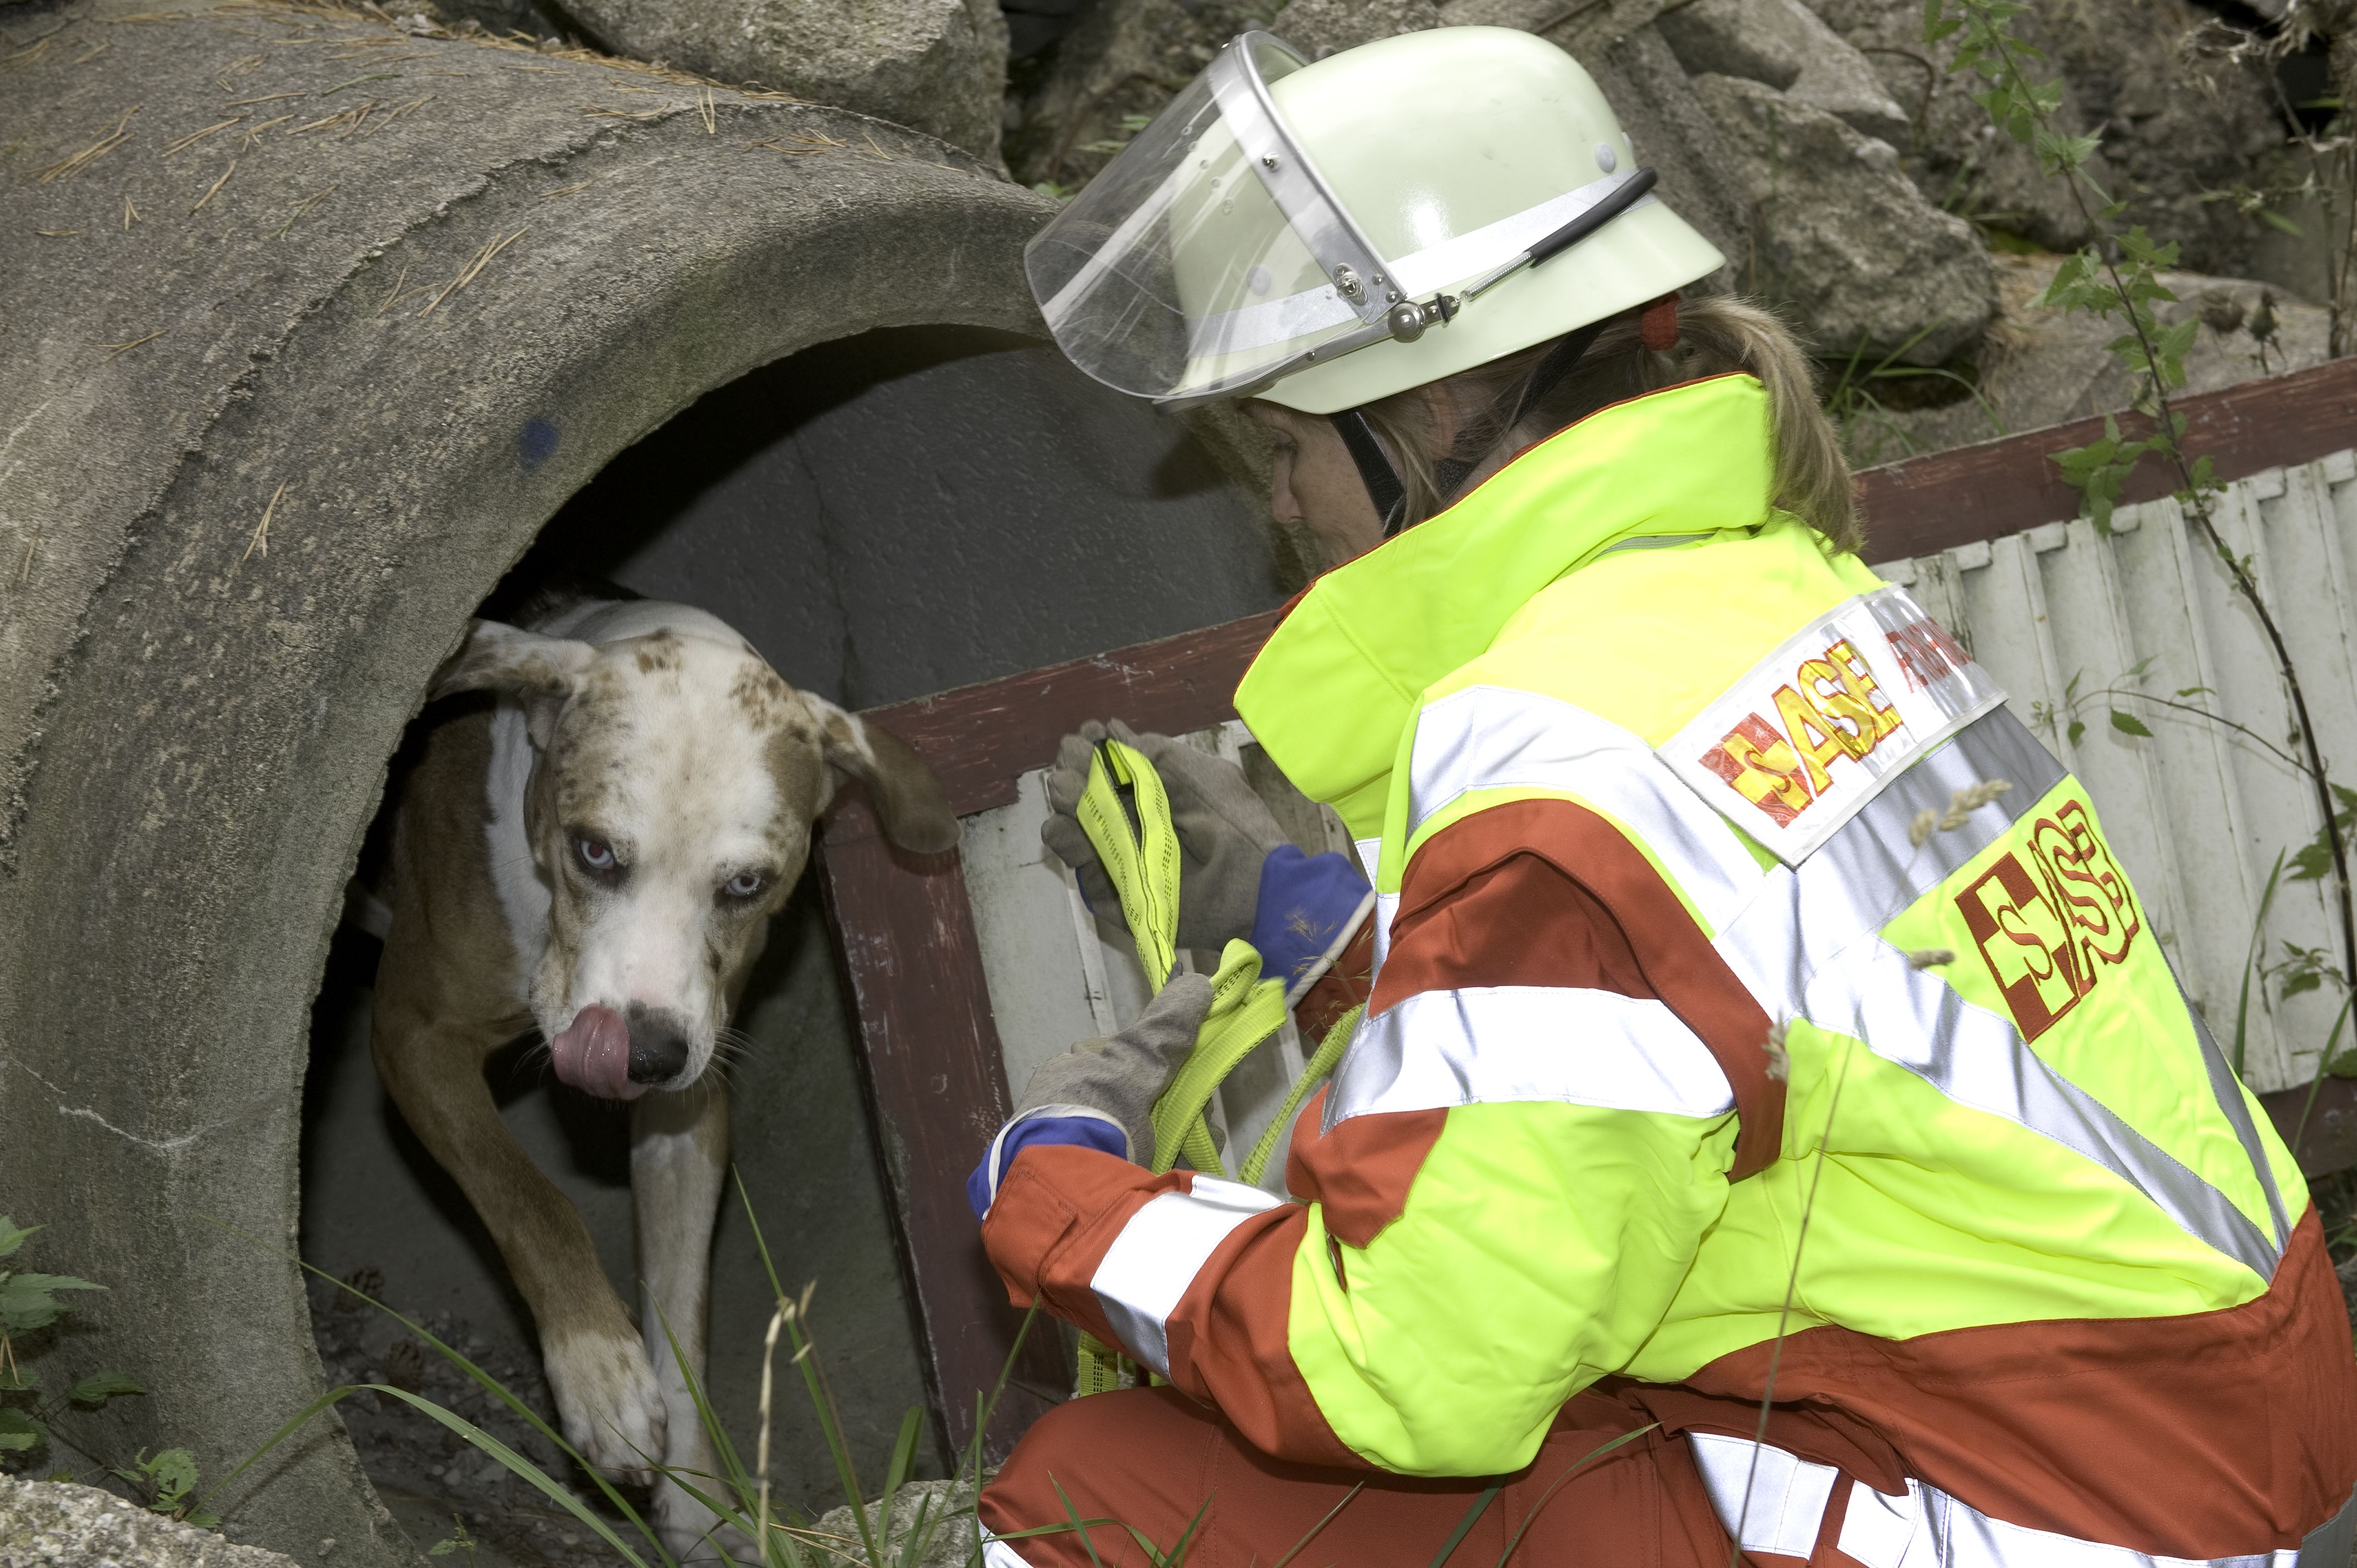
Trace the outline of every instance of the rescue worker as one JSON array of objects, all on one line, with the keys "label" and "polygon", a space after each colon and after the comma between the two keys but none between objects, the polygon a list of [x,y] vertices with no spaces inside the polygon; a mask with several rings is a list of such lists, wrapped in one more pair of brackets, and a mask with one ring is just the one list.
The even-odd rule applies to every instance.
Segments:
[{"label": "rescue worker", "polygon": [[[1723,259],[1664,204],[1591,79],[1559,49],[1523,33],[1468,27],[1398,37],[1307,65],[1265,33],[1239,38],[1032,242],[1030,277],[1060,346],[1092,376],[1170,406],[1241,397],[1278,438],[1273,499],[1341,560],[1293,605],[1237,692],[1236,708],[1288,778],[1348,823],[1374,884],[1289,847],[1232,767],[1150,736],[1185,852],[1181,941],[1208,949],[1246,932],[1291,986],[1308,1034],[1361,999],[1368,1013],[1292,1135],[1285,1200],[1209,1175],[1150,1175],[1147,1112],[1205,1014],[1204,983],[1176,978],[1133,1028],[1044,1065],[974,1179],[986,1251],[1013,1294],[1120,1347],[1167,1382],[1071,1402],[1039,1422],[981,1499],[994,1567],[1141,1561],[1130,1526],[1196,1568],[1525,1563],[1725,1568],[1734,1557],[1850,1567],[2349,1563],[2357,1478],[2357,1359],[2317,1217],[2295,1163],[2191,1010],[2084,788],[2033,738],[1964,648],[1860,562],[1847,474],[1793,341],[1766,313],[1722,296],[1682,295]],[[1109,919],[1119,910],[1071,812],[1095,730],[1069,740],[1046,835]]]}]

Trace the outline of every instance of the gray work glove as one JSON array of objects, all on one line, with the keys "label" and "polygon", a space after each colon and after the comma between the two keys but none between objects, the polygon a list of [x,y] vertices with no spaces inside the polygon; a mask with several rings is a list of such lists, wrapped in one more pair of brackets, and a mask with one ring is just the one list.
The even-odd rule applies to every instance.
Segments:
[{"label": "gray work glove", "polygon": [[1166,736],[1136,734],[1117,719],[1109,725],[1092,721],[1064,738],[1045,785],[1050,813],[1040,828],[1043,843],[1077,875],[1096,916],[1116,929],[1127,930],[1119,899],[1075,813],[1085,787],[1096,743],[1110,736],[1146,755],[1162,779],[1180,851],[1181,878],[1177,943],[1180,947],[1218,952],[1232,939],[1247,937],[1252,929],[1264,860],[1271,850],[1289,841],[1266,806],[1254,792],[1238,766]]},{"label": "gray work glove", "polygon": [[1150,1112],[1193,1047],[1213,1001],[1212,986],[1204,975],[1176,973],[1135,1022],[1114,1036],[1082,1042],[1036,1068],[1016,1108],[1015,1116],[1052,1106],[1076,1106],[1103,1112],[1121,1125],[1129,1139],[1129,1158],[1142,1165],[1151,1160],[1156,1146]]}]

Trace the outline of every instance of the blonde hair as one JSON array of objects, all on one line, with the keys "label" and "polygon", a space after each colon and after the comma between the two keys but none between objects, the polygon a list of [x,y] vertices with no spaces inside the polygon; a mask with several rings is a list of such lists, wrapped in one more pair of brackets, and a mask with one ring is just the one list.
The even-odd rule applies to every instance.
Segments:
[{"label": "blonde hair", "polygon": [[[1853,499],[1851,475],[1835,430],[1817,402],[1813,367],[1788,328],[1770,312],[1745,300],[1714,295],[1680,299],[1678,341],[1666,350],[1647,349],[1641,343],[1638,312],[1609,321],[1570,373],[1550,389],[1509,429],[1507,423],[1527,397],[1534,375],[1562,338],[1550,339],[1447,379],[1379,400],[1361,410],[1399,474],[1406,493],[1406,523],[1421,521],[1447,505],[1437,471],[1444,458],[1473,468],[1501,448],[1514,450],[1610,404],[1675,384],[1732,371],[1753,374],[1767,391],[1771,430],[1774,504],[1805,521],[1835,550],[1857,552],[1865,541]],[[1449,452],[1438,451],[1437,398],[1448,399],[1462,421]]]}]

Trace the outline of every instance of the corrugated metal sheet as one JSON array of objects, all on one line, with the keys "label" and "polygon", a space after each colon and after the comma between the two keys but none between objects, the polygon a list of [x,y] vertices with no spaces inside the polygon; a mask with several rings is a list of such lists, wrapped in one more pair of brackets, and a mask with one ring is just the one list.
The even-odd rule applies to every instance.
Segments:
[{"label": "corrugated metal sheet", "polygon": [[[2337,950],[2338,940],[2321,883],[2282,881],[2258,926],[2271,868],[2314,838],[2319,823],[2311,786],[2284,754],[2298,756],[2290,703],[2257,619],[2172,499],[2121,509],[2107,539],[2080,519],[1876,567],[1887,579],[1905,585],[2005,684],[2016,710],[2083,780],[2167,952],[2230,1054],[2240,1037],[2245,1079],[2261,1091],[2309,1081],[2341,1002],[2330,985],[2287,997],[2254,966],[2279,964],[2288,944]],[[2357,788],[2357,455],[2345,450],[2308,465],[2264,471],[2231,485],[2212,512],[2231,550],[2246,558],[2290,649],[2331,777]],[[2115,727],[2111,710],[2131,713],[2153,733],[2145,739]]]}]

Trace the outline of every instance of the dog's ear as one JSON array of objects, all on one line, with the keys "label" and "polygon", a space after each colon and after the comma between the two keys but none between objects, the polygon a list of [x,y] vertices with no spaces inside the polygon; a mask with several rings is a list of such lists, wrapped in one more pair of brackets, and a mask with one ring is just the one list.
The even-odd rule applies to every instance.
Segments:
[{"label": "dog's ear", "polygon": [[940,779],[913,748],[898,737],[809,693],[801,694],[821,732],[823,756],[829,764],[865,783],[876,803],[887,834],[896,845],[930,854],[949,850],[960,842],[959,825]]},{"label": "dog's ear", "polygon": [[569,693],[573,680],[595,659],[596,650],[590,643],[544,636],[498,622],[475,619],[460,650],[436,672],[429,696],[436,698],[464,691],[485,690],[527,701]]}]

